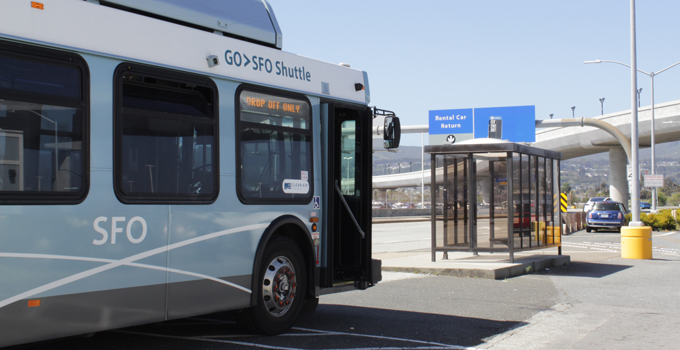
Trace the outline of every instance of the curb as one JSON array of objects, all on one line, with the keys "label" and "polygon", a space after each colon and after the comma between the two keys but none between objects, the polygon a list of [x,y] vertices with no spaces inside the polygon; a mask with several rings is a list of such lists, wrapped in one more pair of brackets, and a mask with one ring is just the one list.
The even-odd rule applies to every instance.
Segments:
[{"label": "curb", "polygon": [[529,261],[513,264],[508,264],[508,266],[492,269],[445,267],[440,268],[418,267],[399,267],[383,266],[381,271],[419,273],[424,273],[457,277],[494,279],[496,280],[501,279],[510,278],[545,270],[547,268],[556,268],[570,264],[570,256],[554,256],[544,259],[533,259]]}]

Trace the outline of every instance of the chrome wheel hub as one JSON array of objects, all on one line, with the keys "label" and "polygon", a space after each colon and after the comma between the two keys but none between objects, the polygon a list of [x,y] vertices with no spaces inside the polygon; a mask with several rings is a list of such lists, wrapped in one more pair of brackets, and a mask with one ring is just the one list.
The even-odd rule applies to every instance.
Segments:
[{"label": "chrome wheel hub", "polygon": [[271,315],[277,317],[283,316],[291,307],[296,293],[296,279],[295,270],[290,260],[283,256],[279,256],[271,261],[268,266],[264,276],[262,288],[264,305]]}]

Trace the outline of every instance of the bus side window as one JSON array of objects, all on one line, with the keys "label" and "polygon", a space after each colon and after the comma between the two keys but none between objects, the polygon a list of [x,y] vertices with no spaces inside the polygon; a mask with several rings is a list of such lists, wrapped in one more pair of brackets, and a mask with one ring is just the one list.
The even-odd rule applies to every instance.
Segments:
[{"label": "bus side window", "polygon": [[116,120],[116,182],[115,186],[118,197],[125,203],[150,203],[184,201],[196,203],[210,203],[217,197],[218,179],[216,146],[217,142],[216,89],[213,85],[201,79],[189,77],[165,71],[130,69],[119,69],[116,78],[118,92]]},{"label": "bus side window", "polygon": [[27,46],[20,48],[2,45],[0,49],[0,191],[2,204],[30,204],[44,202],[59,204],[73,204],[81,202],[87,193],[88,174],[87,155],[89,148],[88,139],[84,132],[87,128],[89,105],[88,107],[89,74],[83,60],[77,56],[61,53],[54,53],[50,50],[31,48]]}]

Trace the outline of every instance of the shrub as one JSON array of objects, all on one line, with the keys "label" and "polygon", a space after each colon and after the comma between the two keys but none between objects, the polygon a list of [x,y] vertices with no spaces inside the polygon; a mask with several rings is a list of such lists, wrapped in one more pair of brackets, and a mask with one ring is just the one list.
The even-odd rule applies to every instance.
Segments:
[{"label": "shrub", "polygon": [[641,212],[640,215],[640,219],[644,224],[646,226],[652,227],[652,230],[654,230],[654,228],[655,214],[648,214]]},{"label": "shrub", "polygon": [[671,213],[671,210],[663,210],[655,215],[655,216],[652,228],[658,230],[676,230],[676,222]]},{"label": "shrub", "polygon": [[[677,225],[677,221],[673,218],[672,213],[673,210],[667,209],[661,211],[657,214],[648,214],[641,212],[640,215],[640,220],[647,226],[651,227],[653,231],[666,230],[675,230]],[[632,214],[630,213],[625,216],[628,223],[632,220]],[[676,212],[676,217],[680,218],[680,208]]]},{"label": "shrub", "polygon": [[[647,226],[651,227],[653,231],[666,230],[676,230],[676,221],[673,217],[671,211],[673,210],[663,210],[656,214],[652,214],[640,213],[640,220]],[[627,213],[626,218],[630,222],[632,215]]]}]

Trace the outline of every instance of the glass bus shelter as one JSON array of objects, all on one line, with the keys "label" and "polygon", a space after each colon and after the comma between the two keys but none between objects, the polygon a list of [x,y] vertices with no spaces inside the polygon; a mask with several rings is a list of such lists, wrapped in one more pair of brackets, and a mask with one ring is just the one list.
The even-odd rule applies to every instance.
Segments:
[{"label": "glass bus shelter", "polygon": [[432,261],[436,261],[436,252],[443,252],[446,260],[449,251],[484,252],[509,252],[510,261],[514,263],[514,253],[519,251],[557,247],[561,255],[561,216],[559,212],[560,168],[561,153],[497,139],[474,139],[455,144],[425,146],[425,153],[430,154],[433,171],[431,171]]}]

